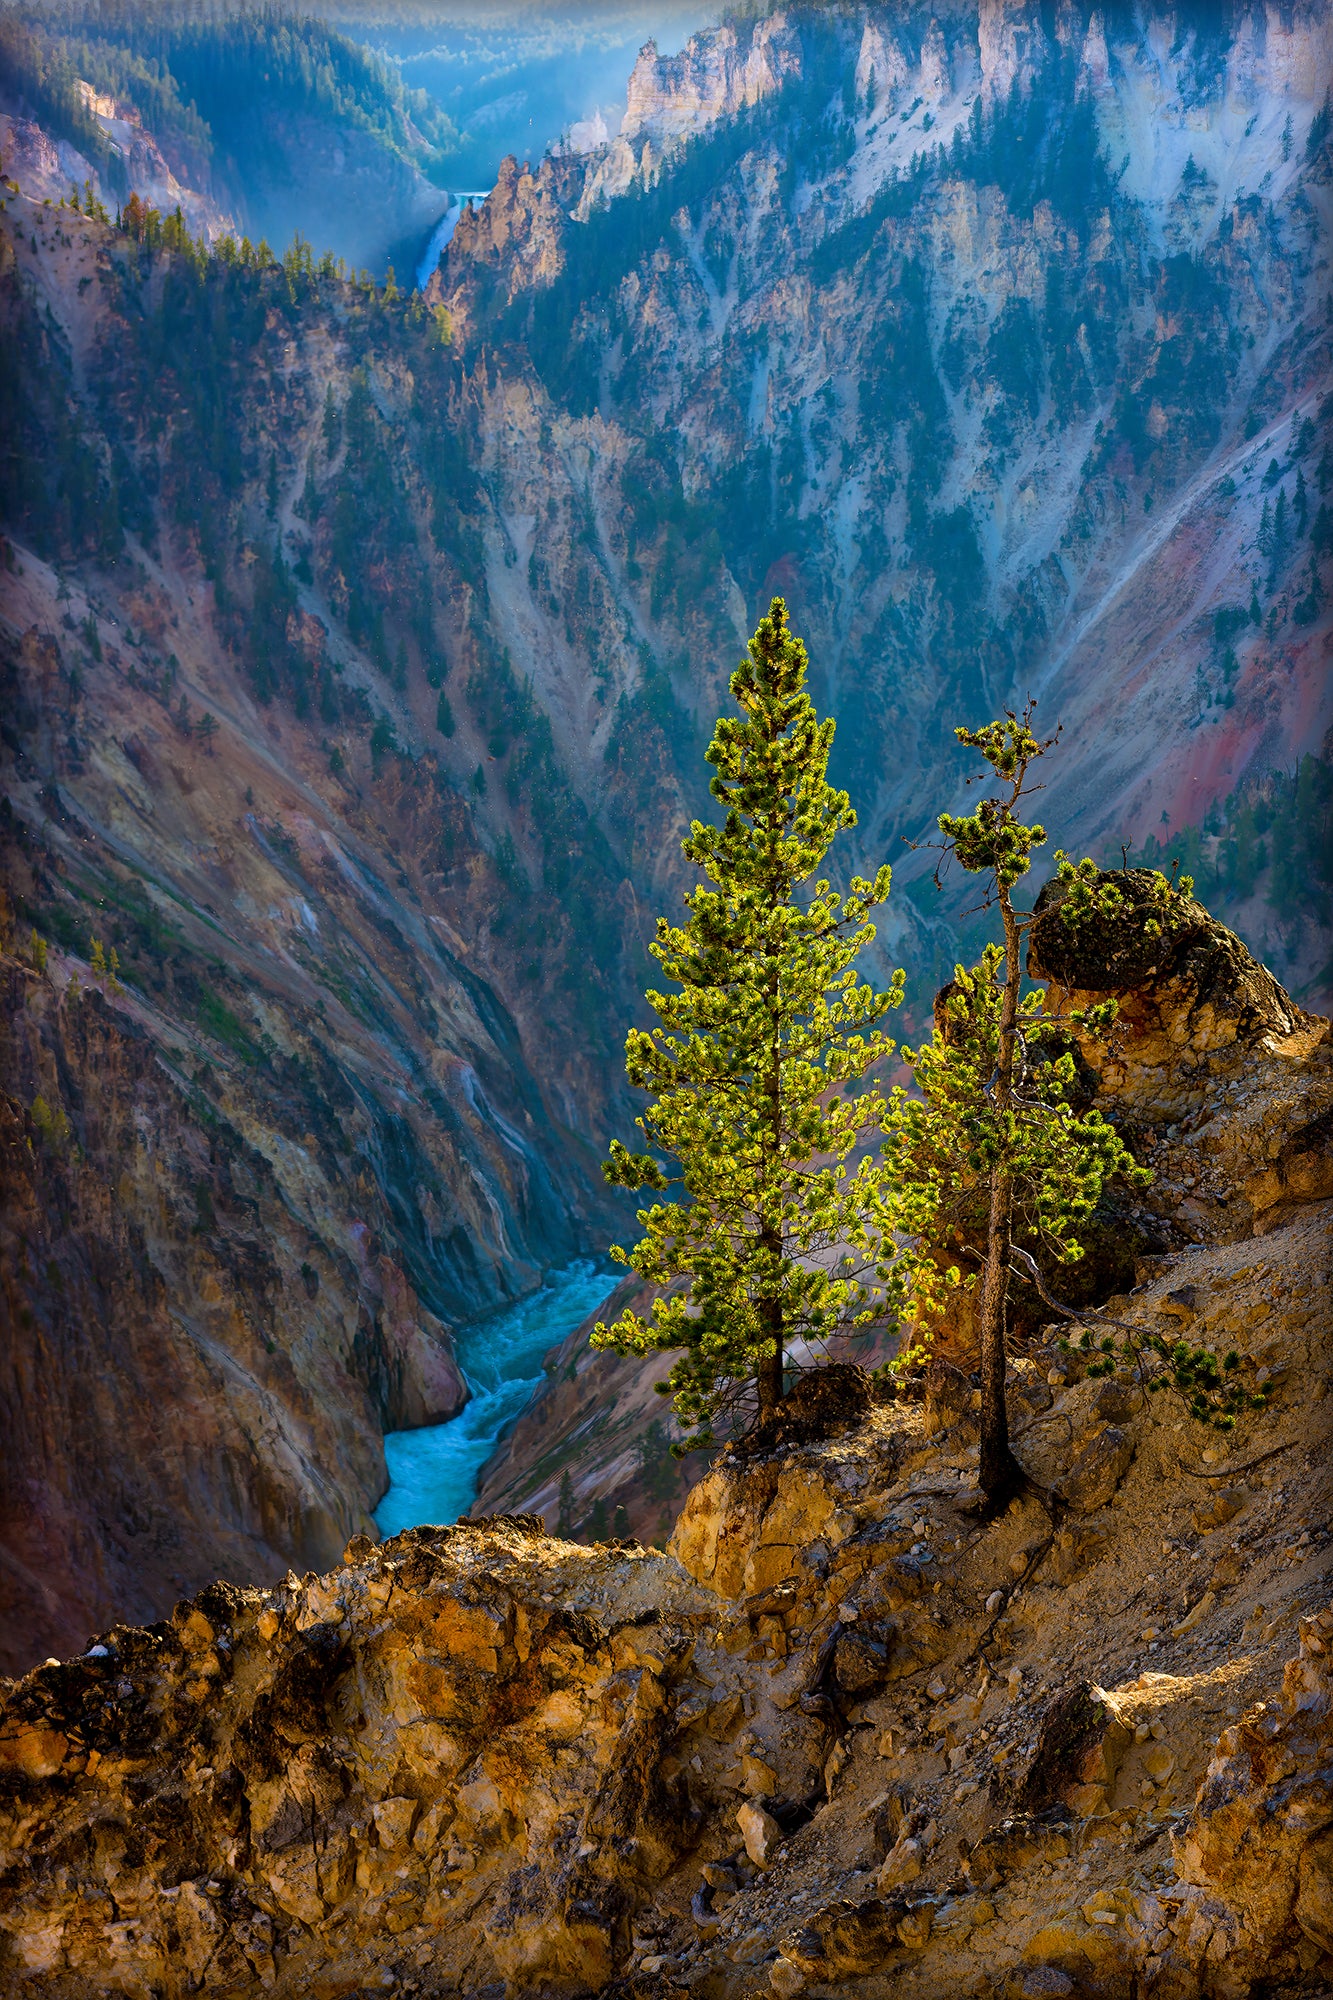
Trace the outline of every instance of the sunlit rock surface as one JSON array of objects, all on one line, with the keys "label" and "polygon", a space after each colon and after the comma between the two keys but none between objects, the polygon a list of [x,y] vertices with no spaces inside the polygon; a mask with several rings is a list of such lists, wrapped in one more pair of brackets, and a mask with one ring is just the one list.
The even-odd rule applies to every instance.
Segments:
[{"label": "sunlit rock surface", "polygon": [[[560,1540],[530,1513],[350,1542],[340,1563],[264,1590],[215,1583],[146,1629],[119,1624],[0,1689],[0,1966],[17,1991],[74,2000],[113,1990],[157,2000],[196,1991],[578,1995],[895,1993],[1130,1997],[1146,1990],[1186,2000],[1320,1992],[1329,1967],[1330,1351],[1330,1202],[1312,1174],[1295,1195],[1151,1261],[1115,1311],[1126,1326],[1234,1351],[1240,1380],[1265,1399],[1229,1435],[1196,1424],[1177,1395],[1094,1375],[1053,1324],[1015,1340],[1009,1380],[1012,1437],[1033,1484],[995,1520],[979,1506],[973,1404],[964,1373],[947,1361],[895,1396],[853,1366],[810,1377],[765,1432],[730,1447],[688,1495],[668,1550]],[[1248,1045],[1248,1102],[1280,1158],[1328,1081],[1328,1028],[1260,981],[1275,1046]],[[1284,1044],[1298,1032],[1305,1089],[1291,1090]],[[1207,941],[1248,979],[1245,956],[1213,926]]]}]

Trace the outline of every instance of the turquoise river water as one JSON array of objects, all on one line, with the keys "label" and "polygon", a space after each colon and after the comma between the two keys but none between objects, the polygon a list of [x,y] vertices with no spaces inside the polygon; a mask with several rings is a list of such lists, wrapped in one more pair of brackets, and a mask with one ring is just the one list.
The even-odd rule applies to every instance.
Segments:
[{"label": "turquoise river water", "polygon": [[521,1411],[542,1381],[542,1357],[608,1297],[619,1277],[589,1260],[550,1275],[540,1291],[455,1335],[455,1348],[473,1396],[460,1414],[445,1424],[385,1435],[384,1444],[391,1485],[374,1516],[383,1536],[389,1536],[411,1526],[450,1524],[466,1513],[475,1496],[479,1469],[490,1455],[504,1426]]}]

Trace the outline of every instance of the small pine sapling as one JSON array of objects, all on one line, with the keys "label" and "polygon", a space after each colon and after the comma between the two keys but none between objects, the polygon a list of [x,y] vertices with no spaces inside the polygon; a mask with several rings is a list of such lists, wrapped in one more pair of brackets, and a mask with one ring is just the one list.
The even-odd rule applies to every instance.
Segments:
[{"label": "small pine sapling", "polygon": [[[959,965],[939,1004],[931,1041],[905,1054],[920,1096],[895,1088],[885,1123],[885,1155],[897,1177],[914,1189],[920,1229],[915,1300],[918,1324],[926,1328],[944,1303],[944,1287],[963,1282],[957,1265],[939,1266],[935,1253],[974,1235],[981,1244],[979,1331],[982,1402],[979,1483],[990,1508],[1003,1506],[1025,1479],[1010,1447],[1005,1393],[1007,1308],[1017,1235],[1062,1263],[1084,1254],[1078,1235],[1113,1173],[1141,1185],[1152,1175],[1136,1165],[1114,1129],[1095,1109],[1080,1114],[1072,1104],[1076,1067],[1068,1042],[1069,1022],[1047,1014],[1041,992],[1022,993],[1024,940],[1035,916],[1014,906],[1013,895],[1046,831],[1019,818],[1031,766],[1057,739],[1039,740],[1031,730],[1031,703],[1022,716],[954,732],[963,745],[979,750],[1001,785],[968,816],[939,815],[944,852],[987,883],[983,907],[1000,911],[1003,934],[970,970]],[[1077,1017],[1085,1033],[1104,1034],[1115,1016],[1112,1002]]]}]

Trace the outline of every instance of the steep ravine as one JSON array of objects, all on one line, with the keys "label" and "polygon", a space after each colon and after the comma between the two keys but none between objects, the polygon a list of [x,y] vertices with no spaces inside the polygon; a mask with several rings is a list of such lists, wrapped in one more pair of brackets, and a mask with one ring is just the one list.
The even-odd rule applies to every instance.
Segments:
[{"label": "steep ravine", "polygon": [[[17,1151],[7,1185],[5,1546],[9,1663],[72,1647],[120,1609],[147,1618],[218,1569],[255,1582],[326,1559],[383,1493],[382,1430],[438,1413],[457,1392],[448,1334],[623,1232],[596,1170],[607,1136],[632,1130],[618,1053],[644,984],[643,939],[682,885],[678,833],[704,801],[701,749],[739,644],[771,589],[790,596],[861,814],[861,858],[897,867],[882,953],[908,962],[915,1023],[960,946],[958,912],[903,845],[956,790],[950,726],[1033,689],[1067,732],[1046,806],[1055,840],[1104,853],[1201,820],[1243,780],[1321,753],[1329,718],[1328,199],[1327,10],[1308,4],[1187,23],[985,3],[887,30],[877,11],[798,10],[700,35],[678,60],[644,53],[624,134],[588,159],[512,169],[457,233],[424,300],[365,290],[308,260],[209,259],[138,210],[124,229],[8,190],[0,220],[0,512],[6,1108]],[[1255,944],[1307,1003],[1321,1004],[1328,884],[1296,897],[1251,898]],[[632,1440],[575,1502],[614,1516],[641,1457]],[[586,1374],[564,1412],[576,1424],[608,1413]],[[675,1489],[634,1517],[652,1536]]]},{"label": "steep ravine", "polygon": [[[1008,1385],[1014,1437],[1036,1484],[993,1519],[978,1505],[976,1421],[965,1376],[945,1359],[888,1399],[855,1367],[825,1375],[785,1410],[781,1433],[729,1451],[689,1493],[665,1552],[616,1538],[578,1547],[527,1513],[349,1544],[338,1564],[264,1591],[216,1582],[148,1629],[115,1624],[83,1653],[0,1686],[0,1975],[37,2000],[171,2000],[186,1993],[473,1996],[864,2000],[1317,2000],[1333,1974],[1329,1494],[1333,1069],[1327,1021],[1303,1014],[1225,931],[1204,925],[1127,998],[1125,1038],[1100,1077],[1106,1109],[1163,1126],[1154,1195],[1182,1248],[1147,1261],[1118,1318],[1227,1349],[1261,1401],[1230,1438],[1194,1424],[1177,1395],[1095,1375],[1045,1327],[1014,1345]],[[1109,978],[1094,949],[1057,969],[1082,1003]]]}]

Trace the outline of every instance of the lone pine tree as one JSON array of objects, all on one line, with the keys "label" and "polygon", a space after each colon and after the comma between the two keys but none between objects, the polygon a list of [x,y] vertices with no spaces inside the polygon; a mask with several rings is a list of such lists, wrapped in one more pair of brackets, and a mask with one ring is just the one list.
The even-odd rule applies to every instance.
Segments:
[{"label": "lone pine tree", "polygon": [[612,1255],[660,1291],[646,1319],[628,1307],[612,1325],[598,1323],[592,1344],[634,1354],[680,1350],[665,1384],[681,1422],[709,1439],[718,1414],[768,1416],[779,1404],[794,1343],[807,1348],[896,1312],[905,1304],[910,1259],[894,1241],[903,1224],[898,1185],[878,1157],[848,1163],[862,1134],[877,1129],[887,1107],[878,1085],[844,1096],[895,1048],[879,1024],[902,997],[902,973],[881,993],[860,979],[854,962],[876,932],[869,916],[890,891],[888,866],[841,896],[817,873],[835,837],[857,823],[847,795],[826,782],[834,722],[819,720],[806,690],[807,655],[775,597],[729,686],[742,715],[720,719],[707,754],[713,795],[726,810],[721,827],[694,821],[682,851],[707,878],[686,895],[687,922],[659,921],[651,951],[676,991],[646,994],[659,1025],[627,1036],[628,1079],[655,1098],[638,1122],[649,1149],[635,1154],[616,1141],[603,1170],[612,1183],[666,1197],[639,1212],[643,1238]]},{"label": "lone pine tree", "polygon": [[[904,1053],[920,1095],[894,1090],[886,1119],[885,1159],[914,1196],[913,1215],[919,1227],[916,1304],[921,1322],[939,1308],[942,1285],[959,1276],[956,1266],[942,1272],[931,1253],[969,1236],[980,1243],[981,1488],[991,1506],[1003,1504],[1025,1477],[1010,1449],[1005,1396],[1005,1324],[1016,1237],[1066,1263],[1082,1256],[1077,1227],[1092,1214],[1108,1176],[1118,1173],[1141,1185],[1152,1177],[1137,1165],[1114,1129],[1094,1109],[1080,1115],[1070,1103],[1076,1067],[1067,1043],[1071,1020],[1091,1034],[1105,1033],[1114,1017],[1114,1002],[1063,1020],[1046,1015],[1042,993],[1021,994],[1023,943],[1035,914],[1016,909],[1012,893],[1047,834],[1041,826],[1024,824],[1019,815],[1031,764],[1053,744],[1032,734],[1030,705],[1024,715],[954,732],[961,743],[979,751],[1001,784],[998,794],[983,798],[970,816],[939,816],[944,849],[968,871],[987,878],[986,907],[999,909],[1003,935],[971,970],[960,967],[937,1003],[936,1025],[930,1043]],[[1060,873],[1083,885],[1091,862],[1077,866],[1056,855]],[[1072,897],[1071,919],[1083,910],[1085,895]]]}]

